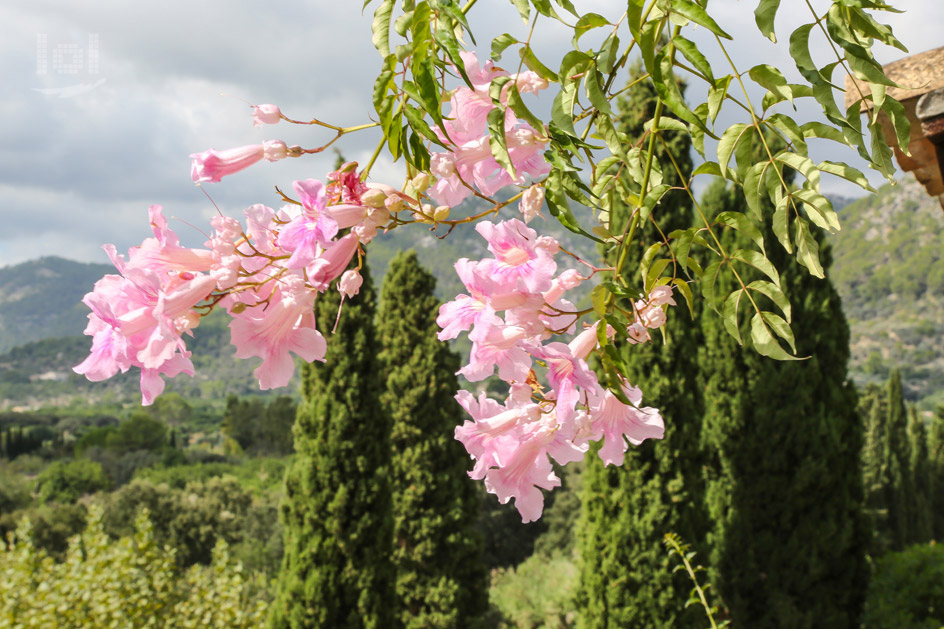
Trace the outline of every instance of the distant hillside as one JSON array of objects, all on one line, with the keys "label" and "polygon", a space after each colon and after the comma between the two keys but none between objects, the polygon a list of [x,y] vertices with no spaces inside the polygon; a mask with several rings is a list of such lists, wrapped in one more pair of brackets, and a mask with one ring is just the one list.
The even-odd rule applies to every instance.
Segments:
[{"label": "distant hillside", "polygon": [[56,257],[48,257],[0,269],[0,354],[17,345],[52,337],[60,337],[81,334],[86,326],[88,310],[79,300],[92,289],[95,282],[105,274],[114,272],[114,267],[104,264],[83,264]]},{"label": "distant hillside", "polygon": [[[834,262],[831,275],[840,292],[852,332],[852,375],[858,383],[883,381],[892,366],[901,368],[909,398],[925,408],[944,402],[944,215],[936,200],[926,196],[922,187],[909,178],[897,186],[885,186],[876,194],[858,200],[836,199],[844,229],[832,238]],[[81,336],[88,310],[79,301],[101,275],[115,271],[108,265],[81,264],[57,258],[46,258],[0,270],[0,407],[33,406],[45,403],[68,404],[72,400],[98,400],[106,398],[130,402],[137,400],[137,374],[125,375],[104,383],[88,383],[71,372],[71,367],[85,358],[91,340]],[[220,401],[229,393],[246,395],[258,391],[251,372],[259,361],[237,361],[230,343],[226,317],[221,313],[204,321],[188,342],[198,373],[197,378],[180,377],[167,388],[188,396]],[[401,249],[416,248],[423,264],[438,278],[437,294],[446,300],[463,290],[452,266],[458,256],[487,256],[485,243],[471,225],[461,225],[444,240],[418,225],[383,235],[371,243],[369,261],[375,282],[379,285],[391,258]],[[549,217],[531,224],[541,232],[554,235],[580,255],[594,257],[596,247],[587,240],[574,237]],[[276,393],[297,395],[297,386],[291,386]],[[508,218],[516,214],[511,206],[498,218]]]},{"label": "distant hillside", "polygon": [[926,195],[924,188],[909,176],[897,186],[885,185],[877,194],[865,197],[839,210],[842,232],[832,237],[834,264],[831,275],[843,299],[843,307],[852,330],[852,370],[857,382],[883,381],[892,366],[901,369],[907,396],[927,408],[944,402],[944,214],[937,200]]}]

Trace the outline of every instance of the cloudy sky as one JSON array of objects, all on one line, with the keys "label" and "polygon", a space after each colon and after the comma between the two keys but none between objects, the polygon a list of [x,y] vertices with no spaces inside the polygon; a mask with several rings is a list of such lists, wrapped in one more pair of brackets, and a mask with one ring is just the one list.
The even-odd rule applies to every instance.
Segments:
[{"label": "cloudy sky", "polygon": [[[370,10],[362,16],[358,0],[323,0],[270,4],[213,0],[136,3],[114,0],[0,0],[0,70],[4,79],[0,113],[0,267],[51,254],[82,261],[107,261],[99,246],[109,241],[124,250],[148,235],[146,210],[150,204],[163,204],[166,214],[180,219],[173,226],[189,244],[199,244],[213,205],[189,179],[190,153],[278,139],[308,147],[321,145],[331,136],[318,128],[284,125],[253,129],[247,103],[276,103],[292,118],[314,117],[340,125],[356,125],[371,119],[370,93],[380,60],[370,42]],[[333,154],[260,165],[204,188],[223,211],[238,217],[244,207],[257,202],[277,205],[273,184],[287,189],[295,178],[322,177],[333,161]],[[753,23],[754,0],[712,0],[712,15],[737,38],[731,52],[742,71],[757,63],[769,63],[797,78],[784,44],[789,33],[804,18],[803,11],[782,10],[776,26],[783,43],[776,47],[756,33]],[[895,0],[905,15],[880,15],[914,53],[944,45],[944,13],[936,7],[940,0]],[[504,32],[522,34],[525,28],[507,0],[479,0],[471,16],[482,58],[492,37]],[[568,33],[546,21],[534,40],[542,59],[554,68],[569,43]],[[372,130],[348,136],[339,146],[348,158],[366,161],[379,136]],[[617,0],[583,0],[578,6],[616,19],[626,4]],[[693,37],[720,72],[722,62],[710,39],[696,31]],[[373,172],[376,180],[396,180],[398,167],[383,158]],[[825,191],[853,195],[855,189],[823,177]],[[876,52],[880,61],[889,63],[903,54],[884,47]],[[864,168],[850,152],[816,156],[848,161]],[[813,56],[826,63],[826,50],[820,48]],[[798,0],[784,0],[784,6],[806,7]],[[816,115],[811,108],[799,110],[799,118]]]}]

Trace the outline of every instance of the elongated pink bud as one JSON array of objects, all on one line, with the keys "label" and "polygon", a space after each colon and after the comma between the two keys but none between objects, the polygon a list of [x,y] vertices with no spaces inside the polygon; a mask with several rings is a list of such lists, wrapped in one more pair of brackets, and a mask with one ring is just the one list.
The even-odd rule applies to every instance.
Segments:
[{"label": "elongated pink bud", "polygon": [[262,144],[250,145],[219,151],[212,149],[199,153],[190,155],[192,162],[191,176],[194,183],[213,182],[220,182],[222,177],[238,172],[251,166],[264,158],[268,161],[275,161],[285,158],[288,153],[286,144],[281,141],[267,141]]}]

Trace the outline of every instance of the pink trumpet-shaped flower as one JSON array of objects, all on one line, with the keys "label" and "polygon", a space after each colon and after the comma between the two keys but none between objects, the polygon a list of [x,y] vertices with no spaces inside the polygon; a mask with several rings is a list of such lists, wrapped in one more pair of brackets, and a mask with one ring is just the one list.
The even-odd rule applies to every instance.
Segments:
[{"label": "pink trumpet-shaped flower", "polygon": [[350,263],[358,247],[358,236],[353,232],[346,235],[325,250],[306,267],[306,271],[311,287],[319,291],[325,291],[332,281],[341,275]]},{"label": "pink trumpet-shaped flower", "polygon": [[230,326],[232,342],[236,347],[236,358],[261,357],[263,363],[254,371],[261,389],[270,389],[287,385],[294,371],[294,362],[289,353],[293,353],[309,362],[316,360],[323,361],[326,350],[326,340],[315,327],[312,312],[314,296],[299,276],[289,276],[275,289],[267,309],[260,306],[245,309],[241,313],[235,314]]},{"label": "pink trumpet-shaped flower", "polygon": [[552,257],[545,248],[538,246],[537,233],[518,219],[511,219],[497,224],[482,222],[476,225],[476,231],[486,239],[489,251],[493,253],[495,259],[482,260],[480,267],[486,275],[490,276],[500,283],[513,287],[520,280],[529,291],[540,292],[548,289],[557,266]]},{"label": "pink trumpet-shaped flower", "polygon": [[628,448],[626,441],[634,445],[638,445],[647,438],[660,439],[664,437],[664,422],[658,410],[650,407],[638,408],[642,400],[642,394],[639,388],[623,383],[622,388],[624,393],[633,406],[624,405],[610,391],[599,389],[591,394],[590,403],[590,416],[592,423],[593,439],[603,438],[604,444],[598,452],[605,465],[622,465],[625,452]]},{"label": "pink trumpet-shaped flower", "polygon": [[286,143],[280,141],[267,141],[262,144],[244,146],[220,151],[213,149],[190,155],[192,160],[191,178],[196,183],[210,182],[215,183],[221,181],[222,177],[241,171],[264,159],[268,161],[276,161],[284,158],[288,155]]}]

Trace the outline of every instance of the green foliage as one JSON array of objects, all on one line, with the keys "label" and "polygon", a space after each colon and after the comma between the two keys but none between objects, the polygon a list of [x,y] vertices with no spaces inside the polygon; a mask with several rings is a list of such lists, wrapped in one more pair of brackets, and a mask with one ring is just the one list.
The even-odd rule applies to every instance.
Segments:
[{"label": "green foliage", "polygon": [[[703,621],[696,610],[684,608],[691,585],[683,575],[672,573],[670,560],[661,547],[664,533],[674,529],[692,541],[701,541],[706,523],[702,503],[701,456],[698,443],[702,400],[696,381],[698,370],[696,349],[701,343],[699,330],[688,321],[688,312],[681,306],[669,309],[666,328],[671,334],[666,343],[655,342],[636,346],[624,345],[620,357],[629,381],[642,388],[643,403],[660,409],[666,427],[664,440],[630,447],[622,468],[603,466],[593,447],[583,474],[582,513],[579,529],[580,583],[578,602],[583,628],[641,626],[701,627]],[[631,88],[619,101],[619,129],[635,142],[644,136],[643,126],[657,107],[657,92],[651,83],[643,80]],[[671,131],[664,133],[665,142],[656,144],[654,164],[659,165],[665,185],[678,186],[691,171],[689,135]],[[691,201],[676,189],[663,196],[658,216],[653,215],[662,233],[689,227],[693,221]],[[626,278],[636,277],[641,268],[634,262],[642,256],[643,244],[659,239],[657,228],[649,221],[638,228],[641,234],[629,247]],[[618,203],[612,207],[611,224],[627,225],[634,208]],[[684,176],[680,177],[674,169],[668,154],[675,155]],[[618,262],[618,250],[611,248],[607,255],[608,264]],[[630,296],[643,291],[641,283],[633,280]]]},{"label": "green foliage", "polygon": [[393,498],[393,560],[396,570],[397,613],[402,627],[468,627],[486,606],[486,575],[480,560],[481,540],[472,529],[479,505],[474,483],[466,475],[467,456],[452,434],[461,420],[461,407],[453,400],[458,384],[455,374],[459,367],[458,356],[436,338],[439,303],[434,296],[435,278],[420,266],[415,251],[410,251],[393,258],[383,283],[377,320],[384,389],[380,401],[392,419],[391,436],[390,490]]},{"label": "green foliage", "polygon": [[73,503],[81,496],[108,489],[110,483],[99,463],[83,458],[55,461],[38,476],[36,483],[36,488],[40,503],[58,502],[63,503]]},{"label": "green foliage", "polygon": [[32,500],[30,494],[30,485],[23,476],[8,462],[0,461],[0,516],[13,512],[28,505]]},{"label": "green foliage", "polygon": [[151,516],[156,537],[161,544],[175,548],[177,560],[181,567],[187,567],[196,563],[206,564],[210,562],[212,550],[217,540],[222,539],[232,545],[241,540],[244,533],[241,528],[252,505],[252,493],[240,487],[236,478],[226,476],[202,482],[188,483],[184,489],[172,489],[165,485],[154,485],[144,480],[135,480],[108,497],[104,518],[106,530],[114,537],[128,536],[133,531],[135,519],[142,508],[146,508]]},{"label": "green foliage", "polygon": [[931,496],[932,526],[933,539],[944,543],[944,407],[939,407],[932,417],[928,433],[928,451],[930,480],[929,485],[929,495]]},{"label": "green foliage", "polygon": [[107,438],[106,443],[107,447],[118,452],[127,452],[139,450],[155,450],[159,449],[167,444],[167,429],[164,423],[145,412],[136,412],[120,423],[116,431]]},{"label": "green foliage", "polygon": [[[361,271],[365,279],[358,296],[346,301],[336,331],[328,337],[325,363],[304,365],[302,400],[293,430],[296,454],[286,475],[282,517],[285,530],[285,552],[275,601],[271,608],[270,624],[274,627],[388,627],[392,623],[394,608],[394,575],[390,561],[391,541],[390,492],[389,478],[390,422],[379,403],[380,377],[373,324],[375,294],[366,267]],[[340,295],[333,287],[317,299],[316,318],[322,324],[336,320]]]},{"label": "green foliage", "polygon": [[909,410],[907,430],[909,453],[909,469],[911,477],[912,491],[909,510],[913,518],[911,525],[911,543],[922,543],[931,540],[933,535],[933,528],[930,487],[930,467],[927,428],[924,420],[917,412],[914,406],[910,406]]},{"label": "green foliage", "polygon": [[5,539],[7,535],[12,534],[23,520],[27,520],[31,523],[29,531],[31,544],[59,561],[64,556],[70,539],[86,526],[87,508],[81,504],[71,504],[51,503],[22,509],[0,517],[0,539]]},{"label": "green foliage", "polygon": [[903,551],[888,553],[877,560],[869,586],[863,625],[867,629],[939,629],[944,623],[944,547],[940,544],[910,546]]},{"label": "green foliage", "polygon": [[224,435],[238,443],[241,451],[257,456],[277,456],[292,453],[292,437],[291,428],[294,422],[297,407],[294,400],[284,395],[267,402],[256,397],[241,399],[231,394],[227,399],[221,431]]},{"label": "green foliage", "polygon": [[[739,347],[718,318],[707,314],[701,318],[705,338],[697,354],[700,368],[699,388],[706,392],[702,441],[707,456],[705,497],[712,525],[708,538],[711,582],[721,597],[733,627],[796,626],[856,627],[860,615],[868,574],[864,553],[868,541],[866,522],[861,513],[862,491],[859,461],[863,433],[855,408],[855,390],[847,380],[848,332],[838,296],[829,281],[813,278],[777,247],[768,254],[779,270],[784,292],[793,299],[792,315],[798,354],[807,360],[786,362],[771,361],[750,350],[751,336],[743,334],[745,347]],[[708,189],[701,205],[712,213],[745,206],[739,194],[719,183]],[[732,249],[740,246],[745,237],[728,231],[722,237]],[[828,269],[830,253],[818,232],[813,233],[821,248],[824,267]],[[760,273],[745,276],[748,283]],[[767,218],[773,209],[765,206]]]},{"label": "green foliage", "polygon": [[212,563],[208,567],[195,566],[183,573],[176,569],[173,550],[158,545],[145,511],[137,518],[133,535],[113,542],[104,531],[101,510],[94,508],[84,533],[71,539],[63,562],[57,562],[32,543],[29,525],[24,524],[6,546],[0,543],[0,590],[7,594],[0,598],[0,624],[16,627],[146,627],[232,629],[258,627],[265,616],[265,604],[252,596],[252,584],[243,574],[242,566],[231,559],[226,543],[220,541],[214,549]]},{"label": "green foliage", "polygon": [[551,555],[535,554],[516,567],[499,569],[493,573],[490,600],[500,611],[506,623],[500,626],[516,627],[523,629],[567,629],[575,626],[576,614],[575,596],[579,582],[578,568],[571,557],[561,554]]}]

